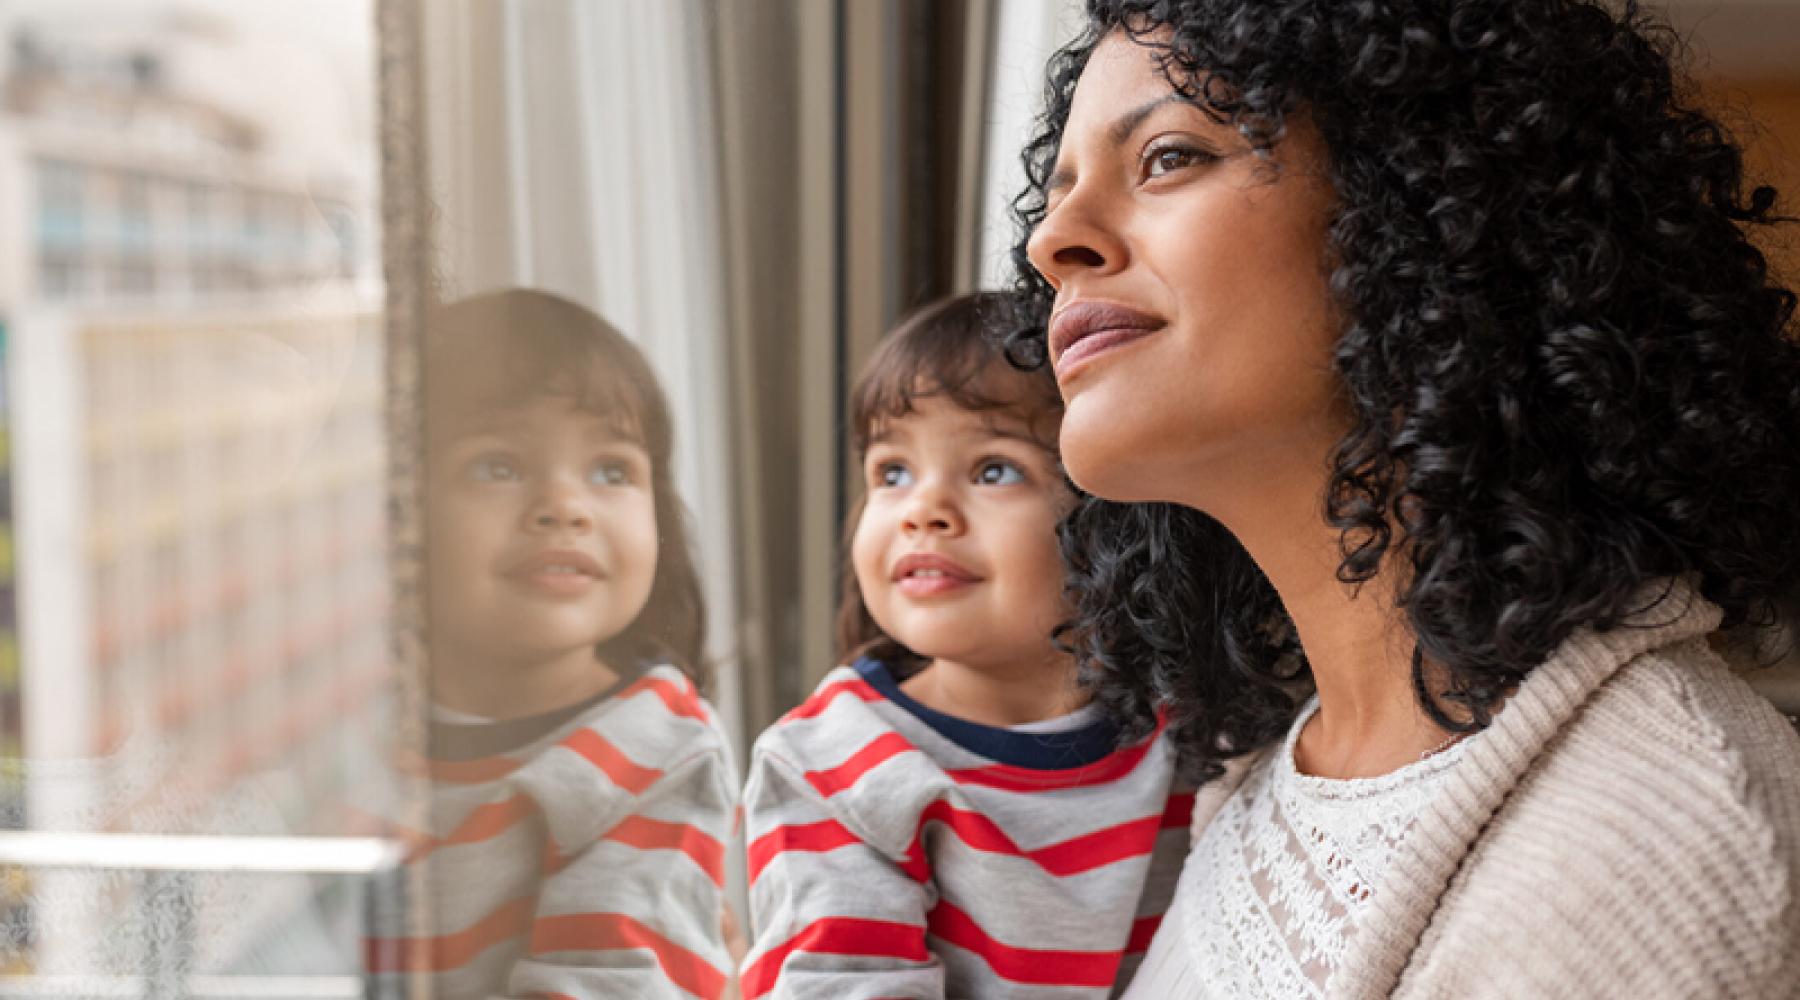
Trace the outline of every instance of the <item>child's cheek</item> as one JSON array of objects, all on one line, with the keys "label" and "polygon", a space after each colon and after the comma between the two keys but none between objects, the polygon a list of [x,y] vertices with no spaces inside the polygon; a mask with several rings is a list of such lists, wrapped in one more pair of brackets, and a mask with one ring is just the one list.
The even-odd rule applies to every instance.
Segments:
[{"label": "child's cheek", "polygon": [[625,550],[634,570],[646,578],[653,578],[658,558],[658,526],[653,499],[645,492],[624,514],[617,533],[625,543]]},{"label": "child's cheek", "polygon": [[878,581],[882,551],[882,532],[879,525],[882,517],[877,501],[871,499],[859,518],[857,528],[851,540],[851,553],[852,569],[856,576],[858,585],[866,599],[870,597],[872,589]]}]

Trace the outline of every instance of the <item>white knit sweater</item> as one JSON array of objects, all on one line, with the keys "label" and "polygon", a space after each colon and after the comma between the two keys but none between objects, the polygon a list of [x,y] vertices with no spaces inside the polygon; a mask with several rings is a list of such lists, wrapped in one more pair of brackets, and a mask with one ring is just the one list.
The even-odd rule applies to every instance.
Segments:
[{"label": "white knit sweater", "polygon": [[[1800,998],[1800,738],[1775,710],[1731,673],[1704,642],[1719,620],[1719,611],[1678,581],[1653,606],[1607,634],[1579,631],[1529,677],[1481,739],[1472,741],[1394,853],[1325,992],[1333,997],[1695,997]],[[1208,926],[1183,918],[1179,895],[1130,994],[1173,999],[1197,995],[1214,974],[1197,961]],[[1195,824],[1206,823],[1268,757],[1246,762],[1201,792]]]}]

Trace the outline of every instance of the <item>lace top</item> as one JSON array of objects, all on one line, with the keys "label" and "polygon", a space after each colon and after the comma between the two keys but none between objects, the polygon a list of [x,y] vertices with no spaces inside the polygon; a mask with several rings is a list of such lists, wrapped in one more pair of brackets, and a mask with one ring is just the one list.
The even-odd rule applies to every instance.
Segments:
[{"label": "lace top", "polygon": [[1296,736],[1317,707],[1316,697],[1303,708],[1281,747],[1257,763],[1201,834],[1184,868],[1169,920],[1175,933],[1160,934],[1128,997],[1318,997],[1339,963],[1399,843],[1471,743],[1469,739],[1387,775],[1363,779],[1326,779],[1298,773],[1293,755]]}]

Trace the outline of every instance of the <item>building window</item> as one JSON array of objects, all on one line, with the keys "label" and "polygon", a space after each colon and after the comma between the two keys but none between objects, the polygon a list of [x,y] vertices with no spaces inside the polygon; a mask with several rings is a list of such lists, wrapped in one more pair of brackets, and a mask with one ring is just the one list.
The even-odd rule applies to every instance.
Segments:
[{"label": "building window", "polygon": [[42,296],[53,301],[65,301],[79,298],[86,293],[86,276],[82,262],[78,255],[60,251],[45,251],[39,258],[39,283]]},{"label": "building window", "polygon": [[42,251],[57,250],[67,251],[83,245],[85,199],[88,173],[84,168],[61,161],[42,161],[37,164],[39,239]]},{"label": "building window", "polygon": [[147,254],[150,247],[151,223],[150,179],[142,173],[133,172],[122,175],[118,180],[117,229],[119,243],[128,253]]}]

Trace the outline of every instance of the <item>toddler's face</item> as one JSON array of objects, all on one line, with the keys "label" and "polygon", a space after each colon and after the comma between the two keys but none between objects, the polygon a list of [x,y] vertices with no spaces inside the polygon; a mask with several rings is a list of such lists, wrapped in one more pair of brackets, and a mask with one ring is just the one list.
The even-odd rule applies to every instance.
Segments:
[{"label": "toddler's face", "polygon": [[614,638],[636,618],[647,602],[656,568],[657,532],[650,459],[640,443],[620,436],[607,421],[576,407],[571,400],[549,396],[456,430],[432,450],[429,472],[431,614],[434,648],[453,650],[459,662],[527,666]]},{"label": "toddler's face", "polygon": [[1004,411],[970,412],[939,396],[919,399],[913,412],[887,422],[868,449],[863,466],[867,499],[852,542],[852,561],[867,608],[885,632],[919,654],[973,666],[1034,664],[1053,655],[1048,633],[1061,618],[1063,573],[1054,528],[1071,497],[1052,459],[1022,418]]}]

